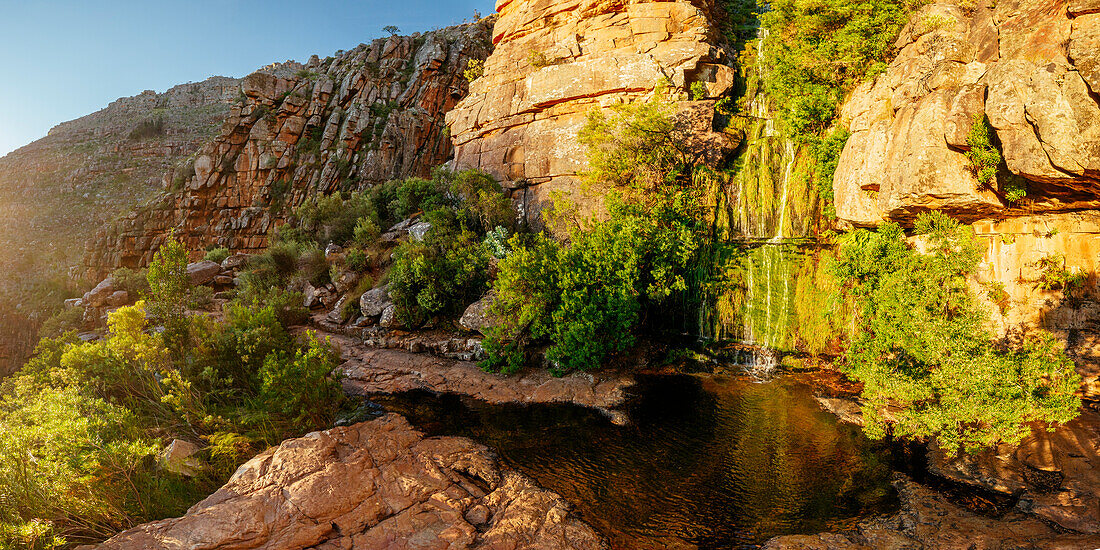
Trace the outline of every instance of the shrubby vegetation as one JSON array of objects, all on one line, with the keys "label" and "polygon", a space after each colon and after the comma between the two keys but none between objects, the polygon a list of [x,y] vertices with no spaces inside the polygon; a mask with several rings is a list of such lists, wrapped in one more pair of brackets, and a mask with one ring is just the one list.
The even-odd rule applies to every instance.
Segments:
[{"label": "shrubby vegetation", "polygon": [[772,0],[767,11],[760,13],[761,24],[771,33],[763,45],[763,58],[758,60],[766,69],[763,86],[779,112],[779,117],[788,131],[795,137],[820,134],[832,124],[845,93],[863,80],[883,71],[895,39],[911,13],[924,0],[824,0],[813,2],[798,0]]},{"label": "shrubby vegetation", "polygon": [[[32,361],[0,385],[0,547],[45,548],[102,538],[141,522],[176,515],[221,484],[238,465],[258,450],[307,431],[331,425],[343,398],[334,370],[338,362],[333,348],[312,336],[296,338],[282,321],[287,309],[301,308],[301,297],[270,288],[270,300],[226,304],[224,324],[205,316],[187,316],[184,305],[190,293],[186,272],[180,269],[182,244],[171,239],[157,254],[148,272],[148,300],[110,313],[108,337],[94,342],[80,342],[70,333],[42,340]],[[205,447],[200,456],[208,465],[197,477],[189,478],[164,470],[158,463],[159,450],[172,438],[186,439]]]},{"label": "shrubby vegetation", "polygon": [[994,342],[986,327],[988,315],[969,291],[966,280],[981,259],[972,231],[937,211],[919,217],[915,233],[921,236],[925,254],[907,246],[901,227],[888,223],[877,231],[858,230],[840,238],[835,273],[855,305],[856,327],[846,354],[845,373],[864,384],[866,431],[875,437],[885,434],[888,423],[895,435],[907,437],[933,437],[949,452],[973,451],[1002,442],[1017,443],[1031,432],[1028,422],[1058,423],[1075,418],[1080,404],[1075,392],[1081,382],[1071,361],[1049,333],[1028,334],[1017,346]]},{"label": "shrubby vegetation", "polygon": [[669,323],[677,316],[672,297],[687,294],[692,268],[702,241],[703,213],[698,202],[698,179],[706,176],[705,169],[695,166],[691,152],[684,150],[670,119],[670,105],[659,98],[653,101],[620,106],[609,116],[594,110],[580,138],[588,146],[592,185],[601,191],[608,186],[605,218],[594,219],[570,228],[567,242],[559,242],[545,235],[518,235],[509,240],[510,255],[501,260],[496,284],[497,298],[492,309],[498,321],[484,344],[490,356],[482,368],[512,372],[526,364],[530,346],[545,343],[554,373],[573,369],[588,370],[600,367],[609,356],[629,349],[657,306],[664,306],[656,324]]}]

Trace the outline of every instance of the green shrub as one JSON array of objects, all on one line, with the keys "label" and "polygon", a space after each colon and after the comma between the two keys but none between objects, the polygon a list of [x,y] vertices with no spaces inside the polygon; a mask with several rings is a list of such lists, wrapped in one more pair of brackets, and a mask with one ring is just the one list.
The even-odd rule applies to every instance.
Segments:
[{"label": "green shrub", "polygon": [[278,352],[267,355],[259,374],[262,381],[260,395],[268,410],[280,413],[293,421],[300,430],[307,430],[313,427],[326,425],[332,422],[344,396],[339,380],[337,369],[341,361],[338,353],[325,341],[320,341],[312,331],[307,337],[309,342],[308,348],[297,350],[292,356],[284,352]]},{"label": "green shrub", "polygon": [[353,249],[347,253],[345,260],[348,267],[357,272],[365,272],[369,265],[369,259],[366,253],[359,249]]},{"label": "green shrub", "polygon": [[[939,212],[920,215],[915,231],[929,244],[924,255],[907,246],[901,227],[888,223],[875,232],[861,230],[848,234],[841,240],[836,271],[856,303],[857,331],[847,351],[845,373],[864,384],[863,409],[868,434],[880,438],[889,426],[898,437],[934,438],[950,453],[969,452],[1001,442],[1017,443],[1030,432],[1029,421],[1065,422],[1075,417],[1081,402],[1074,394],[1080,382],[1073,365],[1050,335],[1040,334],[1027,338],[1020,349],[995,345],[986,329],[987,313],[978,306],[967,285],[967,277],[976,269],[981,255],[972,231]],[[889,406],[901,407],[889,419],[886,411]]]},{"label": "green shrub", "polygon": [[691,98],[696,101],[703,100],[708,97],[708,91],[705,83],[698,81],[692,83],[690,87],[691,93]]},{"label": "green shrub", "polygon": [[457,313],[464,307],[479,298],[486,289],[488,280],[488,254],[475,233],[454,227],[448,228],[436,220],[436,224],[422,242],[408,242],[397,249],[389,275],[391,285],[390,294],[397,308],[397,317],[404,325],[412,327],[419,326],[433,317]]},{"label": "green shrub", "polygon": [[188,263],[187,252],[182,242],[170,234],[164,244],[157,250],[147,270],[147,278],[149,289],[147,300],[149,316],[154,322],[163,325],[170,341],[181,348],[186,347],[188,335],[186,310],[188,306],[191,289],[191,282],[186,270]]},{"label": "green shrub", "polygon": [[218,248],[213,248],[207,251],[204,258],[207,261],[211,261],[220,264],[230,256],[230,251],[224,247],[216,247]]},{"label": "green shrub", "polygon": [[119,289],[127,291],[133,297],[145,296],[150,290],[146,269],[133,269],[122,267],[114,270],[111,275]]},{"label": "green shrub", "polygon": [[850,135],[849,131],[842,129],[836,129],[822,139],[809,138],[811,152],[815,160],[814,183],[823,204],[823,214],[829,219],[836,219],[834,199],[833,181],[840,157]]},{"label": "green shrub", "polygon": [[369,218],[362,218],[358,220],[354,230],[354,242],[361,247],[367,248],[377,243],[381,235],[381,231],[377,222]]},{"label": "green shrub", "polygon": [[966,154],[971,168],[981,186],[992,186],[996,181],[999,167],[1002,161],[1002,157],[994,142],[995,138],[995,132],[984,113],[974,116],[973,124],[967,138],[967,142],[970,149]]},{"label": "green shrub", "polygon": [[1085,273],[1079,270],[1071,270],[1066,267],[1064,255],[1059,254],[1053,254],[1042,257],[1036,264],[1040,272],[1037,287],[1043,290],[1064,290],[1068,292],[1085,285],[1088,277]]},{"label": "green shrub", "polygon": [[463,73],[464,78],[469,82],[473,82],[484,75],[484,61],[477,59],[468,59],[467,66]]},{"label": "green shrub", "polygon": [[[907,21],[912,10],[921,4],[923,0],[824,0],[813,2],[798,0],[772,0],[759,16],[761,24],[770,32],[763,45],[763,56],[756,61],[763,70],[763,87],[776,108],[785,128],[796,138],[819,134],[832,124],[845,93],[863,80],[882,71],[898,34]],[[727,2],[735,4],[735,13],[743,15],[752,9],[743,2]]]}]

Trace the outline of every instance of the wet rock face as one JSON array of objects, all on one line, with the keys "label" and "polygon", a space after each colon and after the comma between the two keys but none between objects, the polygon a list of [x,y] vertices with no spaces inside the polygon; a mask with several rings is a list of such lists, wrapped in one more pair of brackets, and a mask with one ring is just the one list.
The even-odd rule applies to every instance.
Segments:
[{"label": "wet rock face", "polygon": [[1100,81],[1098,74],[1100,20],[1083,1],[1017,0],[978,3],[969,10],[950,0],[942,0],[926,6],[916,13],[898,40],[899,54],[884,74],[858,88],[842,110],[842,121],[853,132],[842,154],[834,182],[838,217],[857,225],[876,225],[885,219],[909,223],[919,212],[936,209],[966,221],[1020,213],[1003,199],[1002,189],[981,189],[965,158],[966,137],[975,116],[986,115],[994,128],[1009,171],[1026,179],[1031,212],[1100,206]]},{"label": "wet rock face", "polygon": [[893,483],[901,498],[901,511],[895,515],[861,522],[853,529],[842,532],[783,536],[772,539],[763,547],[767,550],[842,550],[964,548],[976,550],[995,550],[1011,548],[1053,549],[1092,548],[1100,544],[1100,537],[1095,535],[1063,533],[1032,517],[1013,511],[1000,518],[990,518],[975,514],[948,501],[945,497],[898,474]]},{"label": "wet rock face", "polygon": [[83,548],[107,550],[159,550],[197,548],[278,549],[450,549],[467,548],[602,549],[608,547],[601,536],[571,513],[571,506],[556,494],[538,487],[527,476],[503,468],[487,448],[468,439],[453,437],[425,438],[399,416],[390,414],[370,422],[314,433],[282,443],[250,460],[217,492],[191,508],[185,516],[146,524],[122,533],[100,545]]},{"label": "wet rock face", "polygon": [[[649,96],[660,81],[670,79],[672,87],[686,92],[693,82],[703,82],[712,98],[732,86],[733,74],[727,54],[717,46],[721,38],[714,22],[714,8],[712,0],[649,1],[645,0],[497,0],[498,19],[493,32],[494,51],[485,63],[484,75],[470,84],[470,94],[447,116],[455,146],[455,166],[485,169],[507,185],[530,222],[536,221],[541,210],[548,205],[551,191],[577,192],[577,175],[586,169],[586,153],[576,138],[590,110]],[[574,194],[574,199],[585,207],[585,198]]]},{"label": "wet rock face", "polygon": [[192,163],[172,182],[176,189],[145,208],[101,229],[84,257],[87,269],[97,275],[117,266],[145,266],[171,229],[194,254],[210,246],[223,246],[238,254],[263,250],[269,231],[310,194],[359,189],[390,180],[425,175],[452,155],[443,117],[466,93],[466,82],[462,75],[470,59],[485,59],[491,48],[491,19],[414,36],[379,39],[323,60],[315,57],[305,64],[289,62],[262,69],[242,79],[239,98],[217,136],[198,151]]}]

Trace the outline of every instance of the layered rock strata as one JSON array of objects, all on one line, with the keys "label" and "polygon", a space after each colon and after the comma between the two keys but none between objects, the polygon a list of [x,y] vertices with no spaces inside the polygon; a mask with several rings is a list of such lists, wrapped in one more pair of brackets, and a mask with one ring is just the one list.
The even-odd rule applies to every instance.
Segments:
[{"label": "layered rock strata", "polygon": [[[1100,204],[1100,42],[1100,14],[1088,3],[1059,0],[1019,0],[964,2],[941,0],[920,8],[896,42],[899,52],[885,73],[859,87],[842,109],[842,122],[852,133],[840,159],[834,182],[837,216],[856,225],[876,225],[886,219],[909,223],[921,211],[941,210],[957,218],[967,220],[1096,207]],[[1005,161],[995,183],[980,186],[964,153],[969,149],[967,138],[976,117],[985,117],[991,124]],[[1005,198],[1009,188],[1023,185],[1028,196],[1016,204]]]},{"label": "layered rock strata", "polygon": [[506,184],[530,221],[535,222],[555,191],[561,191],[583,206],[587,199],[579,195],[578,175],[587,168],[586,153],[576,137],[591,110],[649,97],[660,83],[665,82],[685,97],[693,82],[703,83],[708,97],[718,97],[732,85],[733,75],[715,23],[716,11],[712,0],[651,1],[647,0],[498,0],[496,6],[499,16],[493,31],[494,50],[485,63],[483,76],[471,83],[469,96],[447,115],[455,146],[455,166],[484,169]]},{"label": "layered rock strata", "polygon": [[391,414],[369,422],[334,429],[283,442],[242,465],[224,487],[190,509],[184,517],[148,523],[122,533],[99,545],[82,547],[87,550],[167,550],[205,548],[313,550],[510,548],[515,549],[607,549],[602,537],[572,513],[570,504],[556,494],[538,487],[529,477],[502,467],[489,449],[463,437],[424,437],[399,416]]},{"label": "layered rock strata", "polygon": [[315,56],[306,64],[287,63],[261,70],[242,79],[240,101],[233,107],[219,134],[196,154],[177,191],[101,230],[85,255],[88,269],[98,275],[116,266],[145,266],[170,230],[175,232],[191,251],[200,251],[209,246],[224,246],[235,252],[255,252],[265,248],[268,233],[298,204],[311,194],[356,190],[393,179],[427,175],[432,168],[445,162],[452,154],[443,117],[467,92],[463,73],[470,59],[485,59],[491,47],[491,19],[418,35],[380,39],[322,60]]}]

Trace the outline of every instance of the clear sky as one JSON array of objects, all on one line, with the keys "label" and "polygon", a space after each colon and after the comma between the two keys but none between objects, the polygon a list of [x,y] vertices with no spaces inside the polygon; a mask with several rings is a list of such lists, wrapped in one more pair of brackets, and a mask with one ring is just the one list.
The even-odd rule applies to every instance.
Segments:
[{"label": "clear sky", "polygon": [[135,95],[149,89],[162,92],[173,85],[201,80],[214,75],[241,77],[271,62],[290,60],[306,61],[313,53],[322,57],[383,35],[382,27],[395,24],[405,34],[453,25],[471,17],[476,9],[485,16],[493,13],[494,0],[371,0],[349,1],[321,0],[187,0],[183,1],[59,0],[0,0],[0,156],[45,135],[52,126],[99,110],[117,98]]}]

